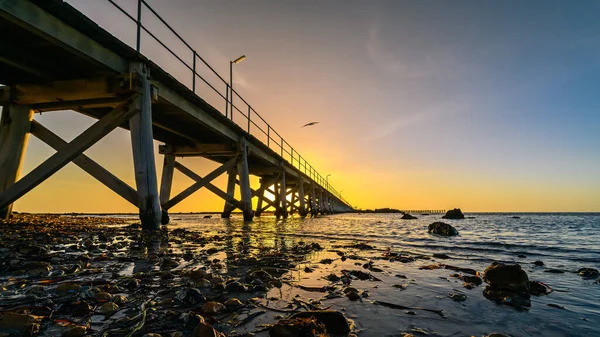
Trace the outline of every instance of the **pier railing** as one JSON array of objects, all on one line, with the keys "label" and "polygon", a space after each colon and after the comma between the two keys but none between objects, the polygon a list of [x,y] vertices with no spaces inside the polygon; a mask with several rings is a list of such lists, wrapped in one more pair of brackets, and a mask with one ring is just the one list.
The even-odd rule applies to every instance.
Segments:
[{"label": "pier railing", "polygon": [[[133,16],[114,0],[106,0],[136,24],[136,52],[141,53],[142,34],[145,33],[160,45],[172,56],[180,62],[189,72],[192,80],[190,89],[195,93],[198,87],[197,80],[199,80],[222,99],[224,104],[232,108],[228,118],[276,152],[291,165],[309,177],[340,200],[350,205],[335,188],[329,184],[327,179],[317,172],[312,165],[291,146],[237,91],[231,87],[227,81],[163,18],[144,0],[137,0],[137,13]],[[143,23],[142,16],[143,9],[146,9],[157,19],[185,46],[192,58],[192,62],[185,61],[189,56],[182,56],[178,54],[164,42]],[[215,76],[217,84],[212,83],[199,73],[205,71]],[[243,103],[240,105],[233,104],[234,101]],[[221,91],[225,90],[225,96]],[[266,138],[266,142],[260,138]]]}]

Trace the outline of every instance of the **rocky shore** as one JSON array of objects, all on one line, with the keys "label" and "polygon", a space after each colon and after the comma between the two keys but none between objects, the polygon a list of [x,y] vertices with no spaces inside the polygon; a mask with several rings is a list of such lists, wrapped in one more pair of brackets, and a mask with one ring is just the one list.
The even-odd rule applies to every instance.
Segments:
[{"label": "rocky shore", "polygon": [[[365,242],[294,240],[257,243],[248,236],[235,232],[194,231],[180,228],[149,233],[142,232],[137,224],[114,218],[18,214],[11,220],[0,224],[0,336],[127,336],[166,337],[195,336],[372,336],[380,333],[360,328],[371,321],[381,320],[381,326],[390,326],[384,315],[396,315],[411,320],[388,334],[404,336],[435,335],[458,329],[464,335],[490,335],[496,331],[491,325],[473,328],[461,323],[464,309],[473,310],[486,302],[509,308],[517,314],[532,307],[531,296],[549,296],[553,290],[543,282],[528,279],[526,272],[517,265],[492,264],[485,270],[477,270],[445,254],[422,255],[395,248],[376,247]],[[581,270],[581,277],[598,277],[596,269]],[[465,303],[474,303],[474,307],[465,307]]]}]

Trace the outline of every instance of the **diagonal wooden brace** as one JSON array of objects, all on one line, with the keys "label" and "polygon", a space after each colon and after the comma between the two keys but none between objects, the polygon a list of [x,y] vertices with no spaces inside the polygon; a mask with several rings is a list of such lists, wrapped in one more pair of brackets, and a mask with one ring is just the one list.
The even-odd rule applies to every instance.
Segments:
[{"label": "diagonal wooden brace", "polygon": [[[241,203],[237,200],[211,183],[206,181],[205,189],[206,188],[232,205],[233,209],[237,208],[241,208]],[[198,182],[202,180],[203,178],[192,171],[180,163],[175,161],[175,168],[185,175],[194,180]]]},{"label": "diagonal wooden brace", "polygon": [[[93,177],[132,204],[137,207],[138,205],[138,198],[136,190],[129,186],[100,165],[88,157],[84,154],[82,154],[73,159],[73,163],[85,171]],[[30,133],[57,151],[63,150],[68,144],[68,143],[33,119],[31,126]]]},{"label": "diagonal wooden brace", "polygon": [[60,151],[57,152],[13,185],[6,189],[0,196],[0,209],[3,209],[37,186],[93,145],[113,130],[124,123],[132,116],[139,112],[135,104],[130,105],[132,98],[139,96],[136,94],[126,100],[83,132]]},{"label": "diagonal wooden brace", "polygon": [[[236,165],[240,158],[237,156],[232,158],[225,163],[221,166],[213,171],[203,178],[197,181],[189,187],[167,202],[162,205],[163,210],[168,210],[192,194],[199,189],[205,186],[213,180],[219,176],[224,173],[232,167]],[[179,170],[177,163],[176,164],[176,168]]]}]

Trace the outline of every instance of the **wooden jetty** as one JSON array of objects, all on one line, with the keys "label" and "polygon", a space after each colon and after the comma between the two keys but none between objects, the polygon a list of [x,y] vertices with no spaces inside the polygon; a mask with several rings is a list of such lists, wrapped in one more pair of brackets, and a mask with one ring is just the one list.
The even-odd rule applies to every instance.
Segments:
[{"label": "wooden jetty", "polygon": [[[0,0],[0,104],[3,108],[0,126],[0,217],[9,217],[13,203],[70,162],[74,163],[114,192],[138,208],[143,229],[157,229],[168,222],[168,210],[201,188],[206,188],[224,200],[223,217],[229,217],[232,211],[240,208],[246,221],[270,208],[281,218],[297,212],[301,216],[352,211],[350,204],[301,156],[152,8],[143,0],[138,0],[137,15],[128,13],[111,0],[106,0],[124,15],[117,19],[129,19],[135,22],[137,31],[136,49],[116,38],[71,6],[59,0]],[[130,130],[136,188],[129,186],[83,153],[113,130],[119,128]],[[98,121],[68,143],[33,119],[34,112],[44,112],[69,109],[94,118]],[[140,53],[142,34],[154,39],[186,67],[192,80],[191,87],[186,86],[153,62],[151,56]],[[168,47],[168,42],[160,41],[142,21],[142,9],[158,18],[189,50],[193,62],[187,61]],[[19,173],[30,133],[57,151],[27,175],[19,178]],[[206,176],[198,175],[175,158],[200,156],[221,164]],[[195,181],[192,185],[177,195],[170,195],[174,169]],[[158,152],[165,158],[159,186],[153,148],[153,139],[162,142]],[[217,93],[230,111],[226,116],[201,97]],[[229,176],[224,190],[210,182],[223,173]],[[212,73],[218,83],[211,83],[201,76],[200,67]],[[250,175],[260,176],[260,186],[250,187]],[[233,198],[236,187],[240,190],[241,200]],[[256,211],[252,207],[252,198],[258,198]],[[274,195],[274,201],[266,197],[267,193]]]}]

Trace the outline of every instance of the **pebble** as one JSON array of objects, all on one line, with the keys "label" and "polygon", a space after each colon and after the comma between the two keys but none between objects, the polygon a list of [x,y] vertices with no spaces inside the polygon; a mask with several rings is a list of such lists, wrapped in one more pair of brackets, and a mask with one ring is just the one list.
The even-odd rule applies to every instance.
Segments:
[{"label": "pebble", "polygon": [[225,310],[226,309],[224,305],[218,302],[206,302],[202,307],[202,311],[207,314],[216,314]]},{"label": "pebble", "polygon": [[119,307],[116,303],[110,302],[108,302],[104,304],[98,309],[97,308],[97,312],[101,314],[110,314],[118,310],[120,308]]},{"label": "pebble", "polygon": [[88,328],[85,326],[74,326],[72,327],[71,327],[63,333],[62,337],[80,337],[84,336],[87,332]]}]

